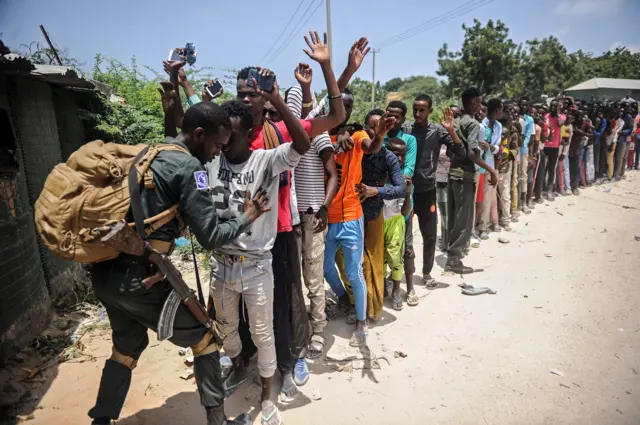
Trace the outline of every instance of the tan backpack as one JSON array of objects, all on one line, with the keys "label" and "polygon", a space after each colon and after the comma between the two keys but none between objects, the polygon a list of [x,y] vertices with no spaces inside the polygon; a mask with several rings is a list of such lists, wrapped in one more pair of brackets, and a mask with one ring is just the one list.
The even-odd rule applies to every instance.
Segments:
[{"label": "tan backpack", "polygon": [[[92,263],[116,258],[120,253],[100,242],[101,237],[107,234],[111,225],[126,218],[131,206],[131,195],[136,196],[135,190],[130,193],[130,187],[136,188],[139,196],[142,183],[147,188],[154,189],[153,176],[150,165],[159,152],[166,150],[188,152],[177,144],[140,145],[130,146],[96,140],[86,144],[71,155],[66,163],[58,164],[51,172],[35,205],[35,221],[44,245],[60,258],[82,263]],[[177,203],[165,211],[144,221],[144,232],[146,237],[178,216],[179,212]],[[173,247],[172,243],[152,240],[150,245],[160,252],[167,252]],[[137,174],[129,175],[134,163]]]}]

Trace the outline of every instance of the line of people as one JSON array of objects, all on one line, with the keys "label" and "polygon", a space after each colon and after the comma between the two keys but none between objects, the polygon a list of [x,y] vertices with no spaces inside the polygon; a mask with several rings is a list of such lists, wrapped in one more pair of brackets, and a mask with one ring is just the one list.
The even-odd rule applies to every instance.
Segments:
[{"label": "line of people", "polygon": [[[184,61],[163,63],[170,78],[161,89],[167,143],[182,143],[206,165],[206,185],[196,170],[194,200],[203,190],[210,196],[218,226],[230,224],[211,246],[210,312],[215,318],[224,348],[233,363],[220,381],[196,365],[196,381],[210,424],[234,423],[225,418],[222,400],[249,379],[248,361],[257,353],[257,367],[262,383],[262,424],[281,424],[280,412],[270,398],[276,369],[281,373],[280,394],[292,398],[310,377],[306,359],[320,358],[325,352],[328,299],[323,285],[326,280],[353,330],[350,346],[367,346],[367,322],[379,320],[386,295],[395,310],[420,304],[414,288],[415,257],[412,226],[415,213],[423,242],[422,281],[428,288],[438,285],[432,274],[438,242],[438,220],[441,224],[440,247],[447,255],[446,271],[471,274],[474,270],[462,263],[462,258],[492,231],[507,229],[520,213],[529,213],[544,196],[552,200],[557,177],[569,169],[570,184],[557,183],[559,194],[579,185],[580,163],[585,171],[585,184],[603,175],[602,163],[612,157],[616,177],[623,177],[627,140],[635,128],[626,103],[617,105],[618,120],[610,120],[609,110],[595,104],[590,113],[598,119],[592,125],[584,115],[586,105],[568,101],[538,104],[491,99],[485,104],[478,89],[469,86],[461,93],[461,105],[445,108],[438,124],[429,120],[435,106],[427,93],[413,98],[413,124],[406,123],[407,105],[392,100],[385,110],[373,109],[362,123],[349,122],[355,99],[347,85],[369,51],[367,38],[356,40],[349,51],[347,66],[336,80],[325,36],[310,31],[304,52],[321,67],[328,94],[317,103],[311,91],[313,73],[310,65],[300,62],[294,71],[298,85],[286,90],[282,99],[273,71],[253,65],[238,71],[236,99],[217,105],[212,102],[218,95],[205,90],[198,96],[183,69]],[[117,418],[120,409],[106,411],[93,409],[92,418]],[[192,182],[182,179],[180,185],[163,188],[168,192],[191,189]],[[188,98],[186,112],[179,100],[180,87]],[[307,287],[311,310],[306,310],[302,284]],[[145,346],[127,355],[136,361]],[[203,216],[209,217],[210,206],[201,206]],[[594,147],[603,145],[606,138],[607,152]],[[401,288],[403,279],[407,287],[404,297]],[[637,126],[637,103],[633,117]],[[114,326],[114,347],[118,332]]]}]

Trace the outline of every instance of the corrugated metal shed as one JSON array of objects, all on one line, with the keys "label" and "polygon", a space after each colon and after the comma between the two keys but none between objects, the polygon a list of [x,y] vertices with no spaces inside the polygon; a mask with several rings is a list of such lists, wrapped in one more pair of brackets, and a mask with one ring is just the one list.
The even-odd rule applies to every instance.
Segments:
[{"label": "corrugated metal shed", "polygon": [[565,90],[567,91],[588,90],[593,90],[601,88],[604,89],[633,90],[640,90],[640,80],[626,79],[602,78],[593,78]]},{"label": "corrugated metal shed", "polygon": [[66,160],[71,153],[87,141],[84,126],[79,113],[80,108],[90,109],[101,88],[70,67],[32,64],[26,57],[9,53],[0,56],[0,118],[2,122],[0,137],[0,227],[0,361],[32,339],[47,326],[52,301],[72,287],[77,266],[67,261],[59,260],[42,245],[34,225],[33,206],[51,169],[57,164]]},{"label": "corrugated metal shed", "polygon": [[593,78],[567,89],[566,92],[577,99],[588,100],[594,99],[616,101],[630,97],[636,99],[640,98],[640,80],[604,78]]},{"label": "corrugated metal shed", "polygon": [[73,68],[64,66],[33,64],[26,58],[17,54],[12,53],[4,55],[0,55],[0,71],[8,76],[13,76],[37,79],[46,83],[57,86],[87,89],[96,89],[96,85],[92,81],[85,78]]}]

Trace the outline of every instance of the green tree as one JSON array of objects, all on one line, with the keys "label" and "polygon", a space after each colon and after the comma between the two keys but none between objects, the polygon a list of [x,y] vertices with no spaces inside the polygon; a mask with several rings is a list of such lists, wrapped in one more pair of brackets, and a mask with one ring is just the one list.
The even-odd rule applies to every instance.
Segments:
[{"label": "green tree", "polygon": [[[364,124],[364,119],[369,111],[375,108],[385,109],[387,102],[387,92],[379,82],[376,82],[375,91],[375,102],[373,106],[371,103],[372,86],[370,81],[361,79],[357,77],[352,80],[348,86],[349,89],[353,92],[355,101],[353,111],[349,121]],[[319,93],[315,94],[318,100],[322,99],[327,93],[326,88]]]},{"label": "green tree", "polygon": [[516,97],[522,95],[527,95],[536,99],[542,94],[556,94],[562,91],[567,77],[574,69],[573,65],[566,49],[553,35],[540,40],[536,39],[528,41],[517,71],[507,82],[507,96]]},{"label": "green tree", "polygon": [[389,92],[394,92],[399,91],[403,83],[403,79],[398,77],[396,77],[386,82],[383,86],[384,90],[388,91]]},{"label": "green tree", "polygon": [[509,28],[499,20],[495,23],[490,19],[484,27],[476,18],[473,26],[462,25],[465,35],[461,51],[450,51],[446,43],[438,52],[439,69],[436,74],[449,78],[446,86],[448,95],[460,92],[465,86],[472,85],[477,86],[485,95],[499,95],[504,94],[507,84],[517,72],[521,54],[519,46],[513,42],[509,35]]}]

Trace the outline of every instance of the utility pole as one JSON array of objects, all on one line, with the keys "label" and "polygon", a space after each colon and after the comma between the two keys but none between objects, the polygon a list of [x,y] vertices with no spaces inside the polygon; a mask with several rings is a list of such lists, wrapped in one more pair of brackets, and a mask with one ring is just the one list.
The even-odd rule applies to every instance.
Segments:
[{"label": "utility pole", "polygon": [[372,60],[373,58],[372,65],[372,82],[371,103],[371,109],[375,108],[375,87],[376,83],[375,74],[376,54],[381,50],[377,49],[372,49]]},{"label": "utility pole", "polygon": [[40,25],[40,28],[45,38],[45,39],[53,53],[57,62],[59,63],[57,64],[61,66],[63,65],[58,54],[51,41],[43,25]]},{"label": "utility pole", "polygon": [[330,54],[330,58],[332,65],[332,66],[336,67],[333,61],[332,37],[331,12],[331,1],[329,0],[325,0],[326,6],[326,21],[328,41],[328,45]]}]

